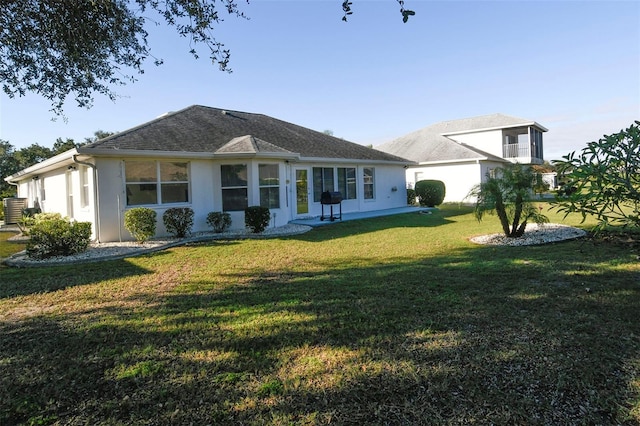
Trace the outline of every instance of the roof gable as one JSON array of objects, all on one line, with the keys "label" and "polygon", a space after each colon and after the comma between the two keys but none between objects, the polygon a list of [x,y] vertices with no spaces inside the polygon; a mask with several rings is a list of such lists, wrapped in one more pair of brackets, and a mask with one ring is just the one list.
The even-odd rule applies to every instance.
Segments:
[{"label": "roof gable", "polygon": [[547,129],[533,121],[501,114],[492,114],[483,116],[440,122],[418,130],[376,147],[382,151],[421,163],[474,160],[488,160],[504,162],[504,159],[471,146],[457,142],[448,137],[457,134],[526,126],[535,126],[546,132]]},{"label": "roof gable", "polygon": [[283,153],[292,154],[291,152],[258,138],[248,135],[235,138],[230,141],[217,150],[216,153],[225,154],[248,154],[271,153]]}]

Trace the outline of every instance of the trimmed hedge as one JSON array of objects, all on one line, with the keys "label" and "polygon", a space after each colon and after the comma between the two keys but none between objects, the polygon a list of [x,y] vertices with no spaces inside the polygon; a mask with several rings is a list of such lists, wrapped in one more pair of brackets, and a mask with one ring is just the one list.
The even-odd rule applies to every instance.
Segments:
[{"label": "trimmed hedge", "polygon": [[174,208],[170,208],[165,211],[163,215],[163,222],[167,231],[178,238],[182,238],[190,233],[193,225],[194,212],[190,207],[180,208],[176,207]]},{"label": "trimmed hedge", "polygon": [[232,222],[230,214],[226,212],[209,212],[206,221],[209,226],[213,228],[214,232],[221,233],[225,231],[230,227]]},{"label": "trimmed hedge", "polygon": [[416,182],[415,189],[420,206],[434,207],[441,204],[445,197],[446,191],[444,182],[437,180],[423,180]]},{"label": "trimmed hedge", "polygon": [[416,203],[416,193],[415,189],[409,188],[407,188],[407,204],[411,206],[414,206]]},{"label": "trimmed hedge", "polygon": [[270,211],[268,208],[259,206],[253,206],[245,208],[245,225],[250,228],[253,233],[260,233],[264,231],[267,227],[269,223],[270,219]]},{"label": "trimmed hedge", "polygon": [[143,243],[155,236],[156,230],[156,220],[157,214],[155,210],[144,207],[137,207],[126,211],[124,217],[124,226],[139,243]]},{"label": "trimmed hedge", "polygon": [[37,220],[35,224],[29,230],[30,239],[27,244],[26,252],[29,257],[37,259],[43,259],[55,256],[66,256],[86,251],[90,242],[91,234],[91,223],[87,222],[71,222],[68,218],[54,217],[50,218]]}]

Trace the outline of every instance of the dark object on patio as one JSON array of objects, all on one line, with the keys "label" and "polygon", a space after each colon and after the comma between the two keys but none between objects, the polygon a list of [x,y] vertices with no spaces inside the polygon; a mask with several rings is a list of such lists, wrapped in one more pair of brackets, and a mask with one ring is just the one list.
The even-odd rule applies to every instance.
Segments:
[{"label": "dark object on patio", "polygon": [[[333,221],[338,218],[342,221],[342,212],[341,208],[342,196],[340,192],[334,192],[326,191],[321,194],[322,214],[320,218],[321,221],[324,221],[325,217],[324,212],[325,205],[330,206],[330,215],[328,216],[328,220]],[[339,217],[334,216],[333,211],[333,206],[338,204],[339,208]]]}]

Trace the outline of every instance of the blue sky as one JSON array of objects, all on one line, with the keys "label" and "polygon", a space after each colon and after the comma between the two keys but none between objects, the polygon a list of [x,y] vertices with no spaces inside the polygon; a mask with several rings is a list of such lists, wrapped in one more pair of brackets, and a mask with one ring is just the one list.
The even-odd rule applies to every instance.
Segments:
[{"label": "blue sky", "polygon": [[67,121],[54,120],[48,103],[34,94],[15,99],[0,95],[0,137],[18,148],[35,143],[51,147],[58,136],[82,141],[98,130],[123,131],[168,112],[196,104],[264,114],[320,131],[331,130],[335,135],[357,143],[377,145],[437,122],[498,112],[536,121],[549,129],[545,136],[545,159],[558,158],[606,134],[614,133],[640,119],[640,1],[450,1],[406,0],[406,7],[417,13],[404,25],[395,0],[352,0],[354,13],[347,23],[342,22],[341,0],[253,0],[247,5],[241,0],[237,1],[250,20],[228,17],[213,32],[231,51],[231,74],[221,72],[208,61],[205,50],[197,61],[188,52],[190,44],[167,27],[150,27],[152,53],[166,62],[158,68],[149,62],[137,83],[117,88],[120,97],[115,103],[98,95],[91,110],[77,108],[71,99],[66,106]]}]

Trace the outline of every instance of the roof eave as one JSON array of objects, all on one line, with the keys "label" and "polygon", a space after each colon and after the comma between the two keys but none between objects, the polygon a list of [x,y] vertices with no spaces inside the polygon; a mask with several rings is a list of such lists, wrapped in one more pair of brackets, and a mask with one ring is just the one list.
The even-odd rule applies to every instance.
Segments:
[{"label": "roof eave", "polygon": [[327,163],[350,164],[365,164],[388,165],[398,165],[405,166],[417,164],[417,163],[409,160],[403,161],[372,159],[360,159],[338,158],[312,157],[300,157],[300,162]]},{"label": "roof eave", "polygon": [[506,125],[481,128],[470,129],[461,131],[457,131],[445,132],[439,134],[444,136],[474,133],[497,130],[521,127],[536,127],[545,132],[549,130],[535,121],[528,121],[524,122]]},{"label": "roof eave", "polygon": [[476,157],[478,158],[457,159],[434,161],[426,161],[417,163],[418,166],[440,165],[443,164],[468,163],[476,163],[481,161],[485,161],[500,162],[507,163],[508,161],[504,159],[493,158],[485,157]]},{"label": "roof eave", "polygon": [[14,174],[3,178],[7,182],[14,182],[36,174],[43,173],[62,166],[66,164],[72,164],[74,155],[78,154],[78,150],[74,148],[38,163],[28,167]]},{"label": "roof eave", "polygon": [[213,158],[214,153],[206,152],[173,151],[138,150],[122,149],[84,149],[81,146],[78,150],[78,154],[99,157],[144,157],[163,158],[167,157],[180,158]]}]

